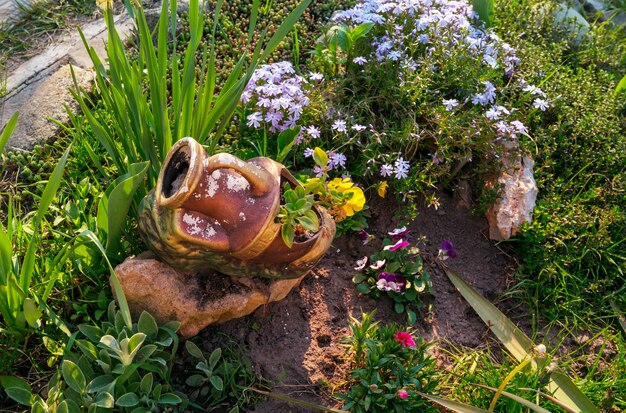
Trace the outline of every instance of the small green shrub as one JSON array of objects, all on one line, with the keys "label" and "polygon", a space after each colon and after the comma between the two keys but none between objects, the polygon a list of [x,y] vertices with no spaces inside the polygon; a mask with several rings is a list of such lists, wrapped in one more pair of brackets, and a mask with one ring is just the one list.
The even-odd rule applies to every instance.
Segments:
[{"label": "small green shrub", "polygon": [[428,272],[423,266],[422,260],[417,247],[411,247],[408,241],[409,237],[409,231],[405,226],[389,233],[390,237],[383,241],[384,248],[370,257],[365,257],[357,262],[355,270],[359,271],[353,278],[357,290],[374,298],[379,298],[384,295],[388,296],[393,300],[395,311],[400,314],[405,313],[408,321],[411,325],[417,321],[416,311],[421,310],[422,303],[420,297],[430,291],[432,285]]},{"label": "small green shrub", "polygon": [[339,398],[346,402],[343,408],[355,413],[368,412],[432,412],[437,411],[431,404],[415,392],[434,393],[436,387],[435,360],[425,354],[429,344],[423,343],[420,337],[415,341],[409,331],[405,331],[399,325],[379,326],[377,322],[373,322],[373,313],[363,314],[361,320],[352,319],[350,325],[352,335],[344,340],[352,365],[347,394],[338,394]]}]

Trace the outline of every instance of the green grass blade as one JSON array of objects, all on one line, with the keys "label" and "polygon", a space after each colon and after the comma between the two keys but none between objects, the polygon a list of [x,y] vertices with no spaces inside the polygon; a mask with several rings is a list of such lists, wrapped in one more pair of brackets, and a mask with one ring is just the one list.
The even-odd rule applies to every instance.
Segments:
[{"label": "green grass blade", "polygon": [[335,413],[350,413],[345,410],[341,410],[323,406],[292,398],[288,396],[279,393],[273,392],[264,391],[259,389],[253,388],[248,389],[257,393],[283,401],[284,401],[303,407],[307,409],[326,412]]},{"label": "green grass blade", "polygon": [[[550,411],[517,395],[505,391],[501,391],[502,395],[513,400],[538,413],[551,413]],[[484,388],[496,392],[497,389],[487,386],[479,384],[473,384],[479,387]]]},{"label": "green grass blade", "polygon": [[31,238],[23,261],[19,279],[19,284],[23,291],[27,291],[30,286],[35,263],[36,251],[39,245],[39,228],[44,216],[47,212],[61,183],[67,160],[72,144],[70,144],[65,151],[49,178],[40,200],[38,209],[32,224],[33,234]]},{"label": "green grass blade", "polygon": [[19,112],[16,111],[11,117],[5,126],[4,129],[0,135],[0,153],[4,152],[4,149],[17,124]]},{"label": "green grass blade", "polygon": [[520,391],[530,391],[534,392],[555,404],[556,405],[560,407],[564,410],[569,413],[578,413],[578,410],[574,409],[573,409],[565,404],[554,397],[535,389],[529,388],[519,388]]},{"label": "green grass blade", "polygon": [[453,411],[459,413],[492,413],[486,410],[476,407],[459,402],[444,398],[430,395],[419,392],[415,392],[425,398],[445,408]]},{"label": "green grass blade", "polygon": [[247,44],[249,45],[252,40],[256,26],[259,14],[260,0],[254,0],[252,6],[250,20],[248,30]]}]

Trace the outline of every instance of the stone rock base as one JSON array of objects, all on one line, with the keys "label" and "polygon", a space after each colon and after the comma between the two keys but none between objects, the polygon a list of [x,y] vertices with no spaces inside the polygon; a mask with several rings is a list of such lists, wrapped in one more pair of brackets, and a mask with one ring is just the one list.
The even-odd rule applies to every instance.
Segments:
[{"label": "stone rock base", "polygon": [[498,184],[502,186],[501,197],[486,211],[486,217],[489,223],[489,237],[493,240],[507,240],[519,231],[521,224],[532,221],[532,214],[536,201],[538,190],[533,173],[534,161],[529,157],[517,158],[517,163],[504,172],[495,180],[487,184],[493,187]]},{"label": "stone rock base", "polygon": [[137,257],[128,258],[115,269],[133,316],[137,317],[144,310],[149,312],[160,323],[176,320],[181,323],[180,334],[185,338],[191,337],[210,324],[220,323],[248,315],[264,304],[284,299],[291,290],[298,285],[304,277],[284,280],[237,279],[212,271],[202,273],[178,271],[159,261],[152,254],[144,253]]}]

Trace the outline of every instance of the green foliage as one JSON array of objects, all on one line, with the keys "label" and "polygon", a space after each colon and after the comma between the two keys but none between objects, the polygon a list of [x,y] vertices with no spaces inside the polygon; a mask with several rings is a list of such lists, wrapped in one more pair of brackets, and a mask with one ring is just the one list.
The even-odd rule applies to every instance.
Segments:
[{"label": "green foliage", "polygon": [[178,347],[178,337],[176,333],[180,323],[172,322],[159,327],[150,314],[143,312],[138,321],[129,328],[125,322],[122,312],[116,310],[115,302],[111,302],[108,311],[108,320],[97,326],[85,324],[79,326],[80,334],[71,336],[80,352],[65,350],[59,374],[53,376],[48,386],[48,394],[45,400],[37,394],[28,394],[29,390],[23,381],[15,378],[3,378],[2,384],[10,398],[31,408],[31,412],[94,411],[133,412],[170,410],[175,411],[185,411],[187,401],[185,395],[171,390],[171,364]]},{"label": "green foliage", "polygon": [[[48,181],[39,200],[39,205],[34,217],[28,224],[28,231],[22,221],[14,218],[12,201],[9,199],[7,223],[6,227],[0,224],[0,309],[6,328],[1,331],[22,338],[28,330],[39,326],[39,319],[42,314],[41,301],[46,301],[56,280],[58,272],[49,274],[44,284],[33,290],[32,282],[37,262],[38,249],[41,245],[42,238],[40,232],[49,208],[62,181],[62,177],[69,152],[72,147],[68,147],[59,161]],[[65,249],[55,258],[56,262],[66,259]],[[17,245],[27,245],[24,252],[13,247]],[[52,270],[59,271],[54,266]],[[0,141],[4,140],[2,135]]]},{"label": "green foliage", "polygon": [[363,314],[361,320],[352,319],[350,325],[352,336],[345,339],[352,366],[348,385],[350,389],[348,393],[337,396],[346,402],[343,408],[355,413],[368,412],[435,412],[434,408],[416,392],[434,393],[437,381],[435,370],[434,359],[425,354],[428,347],[419,337],[414,346],[405,346],[397,338],[399,333],[410,334],[397,325],[381,326],[372,320],[373,313]]},{"label": "green foliage", "polygon": [[[626,100],[623,95],[613,93],[626,70],[626,40],[622,31],[614,29],[608,24],[591,24],[585,43],[575,44],[561,28],[555,27],[538,2],[500,1],[498,7],[496,26],[501,27],[522,61],[519,76],[529,80],[541,73],[549,74],[549,78],[540,86],[550,96],[558,96],[551,111],[542,118],[531,117],[528,134],[533,138],[524,140],[525,147],[535,155],[535,178],[540,191],[532,222],[526,226],[515,243],[522,258],[522,265],[518,272],[528,300],[547,320],[567,319],[576,323],[605,316],[615,319],[606,303],[611,297],[624,306],[624,272],[626,257],[623,253],[626,222],[625,176],[626,154]],[[536,306],[534,302],[551,304]]]},{"label": "green foliage", "polygon": [[316,213],[312,208],[315,202],[313,194],[307,194],[303,186],[299,185],[292,189],[288,189],[283,192],[284,203],[280,205],[280,210],[277,216],[277,221],[282,223],[281,234],[284,242],[290,249],[293,244],[294,240],[297,236],[306,236],[307,233],[316,233],[319,229],[319,220]]},{"label": "green foliage", "polygon": [[[187,29],[190,36],[183,53],[177,50],[177,2],[162,1],[161,15],[155,29],[156,47],[142,7],[133,3],[130,7],[138,30],[136,57],[132,59],[115,28],[111,11],[104,11],[108,29],[107,60],[110,69],[105,68],[97,53],[84,42],[96,69],[96,83],[103,108],[111,114],[111,122],[103,123],[90,111],[90,99],[82,92],[75,95],[97,139],[107,151],[120,173],[127,174],[131,164],[149,161],[147,189],[154,186],[163,159],[173,143],[182,137],[192,136],[202,143],[209,144],[208,152],[212,153],[229,122],[239,102],[239,98],[258,62],[267,58],[289,32],[311,0],[305,0],[295,8],[266,42],[263,34],[256,44],[251,55],[242,55],[223,84],[216,85],[216,63],[215,40],[221,1],[217,2],[213,25],[205,29],[205,20],[197,0],[190,2]],[[209,36],[198,75],[195,58],[205,31]],[[252,33],[257,19],[251,19],[248,40],[245,50],[249,50]],[[256,0],[251,11],[254,16],[259,5]]]},{"label": "green foliage", "polygon": [[19,8],[20,14],[15,21],[6,21],[0,22],[0,55],[7,57],[14,55],[23,54],[66,27],[72,17],[92,14],[95,8],[95,0],[58,0],[52,1],[40,0],[27,3],[23,2],[15,2]]},{"label": "green foliage", "polygon": [[[416,311],[422,307],[421,295],[429,293],[432,285],[428,271],[424,269],[422,260],[417,247],[411,247],[399,236],[393,239],[387,238],[383,241],[384,248],[370,257],[365,257],[357,263],[358,267],[354,269],[359,271],[352,279],[358,291],[377,299],[385,295],[393,300],[395,311],[401,314],[406,313],[408,324],[414,324],[417,320]],[[396,245],[398,249],[390,249]]]},{"label": "green foliage", "polygon": [[351,27],[345,24],[332,26],[320,38],[311,52],[314,66],[319,68],[323,72],[333,77],[339,74],[343,67],[351,65],[355,65],[352,61],[355,56],[357,42],[369,33],[375,25],[371,22],[367,22],[354,27]]}]

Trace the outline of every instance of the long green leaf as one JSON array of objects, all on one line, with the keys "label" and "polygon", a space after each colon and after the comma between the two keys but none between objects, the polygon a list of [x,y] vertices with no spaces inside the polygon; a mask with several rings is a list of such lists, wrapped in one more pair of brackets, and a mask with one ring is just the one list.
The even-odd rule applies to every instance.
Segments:
[{"label": "long green leaf", "polygon": [[[501,394],[506,397],[511,399],[527,407],[536,412],[541,413],[552,413],[546,409],[519,396],[502,390]],[[497,391],[497,389],[487,386],[479,384],[473,384],[482,388],[488,389],[495,392]]]},{"label": "long green leaf", "polygon": [[[453,271],[449,267],[442,265],[446,273],[453,284],[481,318],[515,358],[520,362],[531,356],[530,352],[534,347],[533,343],[519,328],[491,303],[482,296]],[[557,371],[551,373],[551,379],[547,387],[557,399],[579,412],[592,413],[600,413],[597,408],[568,377]]]},{"label": "long green leaf", "polygon": [[31,237],[22,265],[19,282],[20,286],[24,291],[28,291],[31,281],[35,263],[36,253],[40,241],[40,237],[38,233],[41,222],[44,216],[48,211],[60,184],[67,160],[72,144],[70,144],[65,151],[49,178],[40,200],[37,212],[32,224],[33,235]]},{"label": "long green leaf", "polygon": [[[121,249],[121,237],[123,230],[134,195],[139,188],[143,186],[149,164],[148,161],[131,165],[128,173],[117,179],[112,185],[112,191],[104,196],[99,204],[98,217],[99,225],[106,219],[106,252],[111,257],[118,253]],[[101,207],[105,210],[101,212]]]},{"label": "long green leaf", "polygon": [[248,388],[257,393],[280,400],[288,402],[308,409],[326,412],[337,413],[349,413],[348,411],[336,409],[328,407],[318,405],[301,400],[295,399],[285,395],[279,393],[273,392],[269,392],[254,388]]},{"label": "long green leaf", "polygon": [[[615,96],[619,95],[621,92],[626,90],[626,74],[620,81],[616,87],[614,93]],[[0,153],[1,151],[1,145],[0,147]]]},{"label": "long green leaf", "polygon": [[614,300],[610,300],[610,304],[617,317],[620,324],[625,333],[626,333],[626,317],[622,311],[621,311],[617,305]]},{"label": "long green leaf", "polygon": [[0,136],[0,153],[2,153],[5,147],[17,124],[18,118],[20,113],[16,111],[11,117],[5,126]]},{"label": "long green leaf", "polygon": [[430,395],[419,392],[415,392],[425,398],[447,409],[454,411],[458,413],[491,413],[489,411],[449,399]]},{"label": "long green leaf", "polygon": [[479,16],[480,20],[484,22],[486,27],[490,27],[493,21],[494,9],[494,0],[472,0],[472,4],[474,9]]}]

